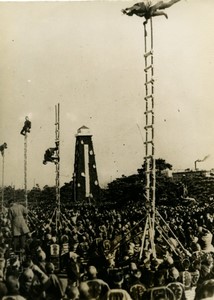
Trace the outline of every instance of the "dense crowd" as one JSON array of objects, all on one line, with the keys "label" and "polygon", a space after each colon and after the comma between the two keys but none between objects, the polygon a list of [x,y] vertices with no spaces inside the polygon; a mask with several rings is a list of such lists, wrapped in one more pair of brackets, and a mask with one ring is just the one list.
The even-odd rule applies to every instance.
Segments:
[{"label": "dense crowd", "polygon": [[[2,211],[0,222],[0,299],[7,300],[15,299],[38,300],[46,299],[50,300],[73,299],[87,300],[104,299],[129,299],[136,300],[193,299],[197,300],[214,299],[214,248],[212,244],[214,217],[208,205],[189,207],[178,206],[173,208],[161,206],[157,215],[155,236],[154,240],[155,250],[150,248],[149,236],[144,229],[147,215],[147,211],[142,203],[128,204],[123,208],[118,209],[105,206],[83,205],[77,208],[61,207],[60,211],[49,206],[32,208],[28,211],[23,205],[16,203],[11,203],[9,208]],[[144,243],[142,248],[142,239]]]}]

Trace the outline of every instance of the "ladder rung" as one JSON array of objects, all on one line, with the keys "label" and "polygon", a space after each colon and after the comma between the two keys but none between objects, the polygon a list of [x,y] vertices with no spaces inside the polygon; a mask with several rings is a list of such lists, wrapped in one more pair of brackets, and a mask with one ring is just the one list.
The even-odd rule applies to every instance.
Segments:
[{"label": "ladder rung", "polygon": [[150,65],[148,67],[144,68],[145,73],[146,72],[151,68],[154,66]]},{"label": "ladder rung", "polygon": [[151,79],[151,80],[145,83],[145,85],[152,84],[154,83],[154,79]]},{"label": "ladder rung", "polygon": [[149,114],[150,113],[154,114],[154,111],[153,110],[149,110],[143,113],[145,114]]},{"label": "ladder rung", "polygon": [[149,156],[145,156],[145,160],[146,159],[152,158],[152,155],[147,155]]},{"label": "ladder rung", "polygon": [[153,54],[153,51],[152,50],[144,54],[145,59],[147,56],[148,58],[148,56]]},{"label": "ladder rung", "polygon": [[144,99],[147,100],[150,98],[151,98],[153,99],[153,95],[147,95],[149,96],[145,96]]},{"label": "ladder rung", "polygon": [[144,128],[144,129],[153,128],[153,124],[151,125],[146,125]]},{"label": "ladder rung", "polygon": [[144,144],[150,144],[148,143],[153,144],[155,143],[152,141],[146,141],[148,142],[144,142]]}]

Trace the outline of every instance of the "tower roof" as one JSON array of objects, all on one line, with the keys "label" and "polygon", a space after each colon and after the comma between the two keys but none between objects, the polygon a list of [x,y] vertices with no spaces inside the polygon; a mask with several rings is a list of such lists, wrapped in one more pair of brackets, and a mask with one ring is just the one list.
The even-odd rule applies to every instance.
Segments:
[{"label": "tower roof", "polygon": [[76,136],[91,136],[90,129],[84,125],[78,129],[77,132]]}]

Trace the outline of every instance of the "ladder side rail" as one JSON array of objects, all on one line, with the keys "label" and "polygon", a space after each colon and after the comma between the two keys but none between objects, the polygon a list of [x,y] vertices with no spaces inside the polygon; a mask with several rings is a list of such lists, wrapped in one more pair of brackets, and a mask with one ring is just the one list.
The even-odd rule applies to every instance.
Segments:
[{"label": "ladder side rail", "polygon": [[3,213],[4,201],[4,165],[5,161],[4,150],[2,153],[2,204],[1,205],[2,211]]},{"label": "ladder side rail", "polygon": [[27,209],[28,207],[28,202],[27,187],[27,132],[24,137],[24,182],[25,198],[25,205]]}]

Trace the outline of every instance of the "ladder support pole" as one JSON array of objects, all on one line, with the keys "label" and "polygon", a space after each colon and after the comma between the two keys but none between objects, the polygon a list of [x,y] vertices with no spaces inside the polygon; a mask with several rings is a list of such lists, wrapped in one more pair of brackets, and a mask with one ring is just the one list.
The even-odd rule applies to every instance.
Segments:
[{"label": "ladder support pole", "polygon": [[24,137],[24,182],[25,198],[25,205],[27,209],[28,207],[28,202],[27,187],[27,132]]},{"label": "ladder support pole", "polygon": [[2,153],[2,200],[1,207],[1,211],[3,214],[4,200],[4,165],[5,161],[4,150]]}]

